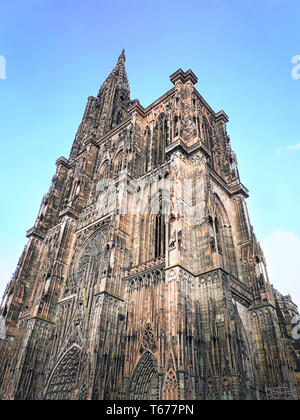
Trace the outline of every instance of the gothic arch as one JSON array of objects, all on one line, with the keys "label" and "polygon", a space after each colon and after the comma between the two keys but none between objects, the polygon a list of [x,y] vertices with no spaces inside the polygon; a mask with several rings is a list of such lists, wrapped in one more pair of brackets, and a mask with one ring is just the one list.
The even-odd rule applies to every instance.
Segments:
[{"label": "gothic arch", "polygon": [[151,146],[151,130],[149,126],[147,125],[144,132],[144,136],[145,152],[145,172],[149,172],[148,171],[150,168],[150,159],[149,161]]},{"label": "gothic arch", "polygon": [[214,194],[214,226],[216,238],[216,250],[219,254],[221,263],[224,269],[231,274],[237,277],[238,275],[237,260],[234,243],[232,231],[232,227],[226,210],[223,204],[217,194]]},{"label": "gothic arch", "polygon": [[121,170],[122,170],[123,162],[123,149],[120,149],[115,155],[113,159],[113,177],[119,176],[118,175]]},{"label": "gothic arch", "polygon": [[226,211],[225,207],[222,202],[218,195],[215,192],[214,197],[214,208],[215,214],[218,214],[221,218],[222,222],[227,224],[230,225],[230,222],[227,211]]},{"label": "gothic arch", "polygon": [[163,388],[163,400],[177,400],[178,398],[178,383],[175,371],[173,369],[169,369],[169,370],[165,376],[165,378]]},{"label": "gothic arch", "polygon": [[79,346],[73,345],[60,359],[53,369],[49,377],[46,387],[45,396],[44,400],[69,400],[73,399],[76,386],[80,369],[80,360],[81,350]]},{"label": "gothic arch", "polygon": [[107,158],[102,161],[102,162],[99,166],[99,171],[98,169],[99,176],[105,178],[109,178],[111,166],[111,164],[110,160]]},{"label": "gothic arch", "polygon": [[151,199],[149,211],[150,214],[153,215],[159,214],[161,209],[164,215],[168,214],[170,209],[170,192],[168,188],[164,188],[164,184],[159,183],[159,187],[155,194],[151,194]]},{"label": "gothic arch", "polygon": [[102,260],[102,256],[104,256],[104,246],[106,245],[105,238],[108,230],[104,226],[91,235],[86,240],[82,246],[77,256],[74,266],[74,276],[77,280],[77,283],[83,280],[86,274],[91,275],[93,272],[93,276],[96,280],[97,275],[98,276]]},{"label": "gothic arch", "polygon": [[165,255],[166,243],[165,245],[166,225],[166,216],[169,212],[170,202],[169,198],[170,196],[168,189],[160,188],[152,197],[151,195],[151,200],[149,212],[149,218],[151,229],[150,235],[152,236],[152,241],[154,244],[153,257],[158,258]]},{"label": "gothic arch", "polygon": [[141,357],[134,370],[131,376],[129,383],[127,394],[127,399],[134,400],[152,400],[159,399],[158,365],[157,360],[153,354],[150,350],[146,350]]},{"label": "gothic arch", "polygon": [[108,231],[108,226],[105,225],[87,237],[84,242],[76,251],[76,254],[73,262],[69,270],[68,278],[65,287],[64,296],[74,293],[87,285],[92,285],[99,275],[103,263],[105,239]]},{"label": "gothic arch", "polygon": [[153,131],[152,140],[152,149],[151,153],[152,157],[152,169],[161,164],[165,161],[165,149],[167,145],[168,128],[167,123],[167,114],[161,112],[156,119]]},{"label": "gothic arch", "polygon": [[247,335],[246,330],[236,305],[235,307],[235,311],[237,331],[237,349],[239,353],[238,356],[239,380],[239,399],[246,399],[247,395],[247,389],[245,381],[245,374],[250,382],[250,386],[254,387],[255,381],[255,363],[253,357],[253,353],[250,347],[249,341],[251,338]]},{"label": "gothic arch", "polygon": [[150,189],[149,187],[145,194],[147,199],[137,201],[137,208],[139,208],[139,237],[141,238],[140,243],[146,244],[143,250],[140,248],[139,263],[155,258],[159,258],[165,255],[165,235],[166,215],[169,211],[169,191],[166,189],[160,189],[150,196]]}]

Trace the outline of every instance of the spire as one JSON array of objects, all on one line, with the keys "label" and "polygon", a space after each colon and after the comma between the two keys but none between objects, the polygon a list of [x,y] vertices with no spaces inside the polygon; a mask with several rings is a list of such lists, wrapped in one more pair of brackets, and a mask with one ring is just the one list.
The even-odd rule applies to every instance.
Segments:
[{"label": "spire", "polygon": [[126,49],[123,49],[118,59],[118,63],[120,60],[124,62],[126,61],[125,50]]},{"label": "spire", "polygon": [[98,96],[102,93],[103,89],[112,79],[116,79],[117,84],[119,88],[124,89],[128,92],[130,92],[130,89],[126,70],[125,65],[126,58],[125,53],[125,49],[123,49],[117,61],[116,65],[103,84],[100,89]]},{"label": "spire", "polygon": [[125,64],[126,59],[125,54],[125,50],[123,49],[114,68],[101,87],[98,96],[99,109],[101,109],[101,119],[105,118],[100,124],[102,127],[102,134],[120,123],[128,114],[128,109],[130,105],[130,90]]},{"label": "spire", "polygon": [[83,118],[76,135],[72,148],[70,156],[72,158],[76,156],[84,146],[84,139],[88,136],[99,138],[107,132],[119,124],[129,115],[128,110],[131,104],[130,97],[130,90],[125,65],[126,58],[124,49],[123,49],[114,68],[100,88],[97,97],[89,97],[85,112]]}]

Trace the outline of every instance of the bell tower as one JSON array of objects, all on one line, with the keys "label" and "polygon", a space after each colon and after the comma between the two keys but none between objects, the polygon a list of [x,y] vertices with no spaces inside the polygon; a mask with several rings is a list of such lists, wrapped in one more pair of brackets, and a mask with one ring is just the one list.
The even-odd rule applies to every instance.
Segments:
[{"label": "bell tower", "polygon": [[82,121],[77,132],[71,151],[70,159],[74,158],[81,151],[84,146],[84,142],[88,137],[95,138],[103,135],[107,132],[114,128],[116,125],[120,124],[123,119],[129,116],[128,111],[130,104],[130,90],[125,65],[126,58],[125,55],[125,50],[123,50],[119,57],[116,65],[105,81],[102,85],[98,93],[97,97],[89,97]]},{"label": "bell tower", "polygon": [[95,97],[90,97],[68,159],[61,157],[56,162],[56,170],[48,192],[43,198],[34,226],[27,231],[28,242],[20,259],[16,272],[6,290],[1,313],[5,320],[6,337],[0,339],[0,399],[93,400],[235,400],[266,399],[284,389],[286,395],[297,397],[293,355],[285,326],[293,303],[271,289],[263,253],[250,222],[246,202],[249,192],[240,179],[236,156],[232,149],[227,129],[228,117],[224,111],[215,112],[196,89],[198,79],[192,71],[178,70],[170,76],[173,87],[145,109],[138,100],[131,101],[125,66],[125,54],[123,50],[114,68]]}]

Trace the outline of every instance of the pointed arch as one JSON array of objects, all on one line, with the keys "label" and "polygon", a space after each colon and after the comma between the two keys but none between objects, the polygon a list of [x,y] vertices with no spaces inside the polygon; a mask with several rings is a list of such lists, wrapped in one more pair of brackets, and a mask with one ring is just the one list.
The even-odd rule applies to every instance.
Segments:
[{"label": "pointed arch", "polygon": [[256,381],[255,374],[255,362],[253,358],[253,351],[251,351],[250,343],[251,337],[247,333],[243,322],[236,303],[234,306],[235,315],[236,319],[237,343],[238,359],[239,381],[239,399],[243,400],[248,398],[249,392],[248,385],[253,387]]},{"label": "pointed arch", "polygon": [[108,228],[106,224],[99,229],[87,238],[84,243],[81,247],[78,253],[73,269],[73,276],[78,286],[81,282],[82,288],[87,284],[93,284],[97,279],[104,262],[103,260],[105,256],[105,243],[108,232]]},{"label": "pointed arch", "polygon": [[84,287],[93,287],[104,267],[105,261],[105,245],[109,229],[107,224],[105,224],[87,237],[84,242],[79,245],[75,250],[73,260],[69,267],[68,274],[64,289],[63,296],[64,297],[68,295],[81,292]]},{"label": "pointed arch", "polygon": [[237,277],[238,276],[237,259],[232,232],[232,228],[228,214],[222,202],[217,194],[214,194],[213,198],[214,206],[214,211],[213,218],[214,219],[210,218],[211,227],[213,221],[215,238],[214,247],[215,247],[214,251],[218,252],[220,262],[224,269],[231,274]]},{"label": "pointed arch", "polygon": [[157,348],[156,340],[155,339],[151,324],[147,322],[146,326],[142,342],[140,346],[140,351],[141,355],[147,349],[153,352],[155,352]]},{"label": "pointed arch", "polygon": [[145,172],[149,172],[147,171],[150,170],[150,159],[151,141],[151,130],[149,126],[147,125],[144,132],[144,136],[145,152]]},{"label": "pointed arch", "polygon": [[99,173],[100,177],[106,178],[110,178],[110,174],[111,164],[110,160],[107,157],[99,166]]},{"label": "pointed arch", "polygon": [[141,203],[139,212],[141,216],[140,221],[140,231],[139,235],[142,243],[147,244],[144,248],[144,252],[141,250],[139,258],[139,263],[145,262],[145,258],[151,259],[165,256],[166,244],[165,246],[166,237],[166,216],[169,211],[170,202],[169,198],[170,194],[168,189],[162,187],[153,193],[151,191],[147,192],[147,200]]},{"label": "pointed arch", "polygon": [[119,172],[121,172],[123,168],[123,149],[120,149],[115,155],[114,159],[113,160],[113,177],[114,177],[118,176]]},{"label": "pointed arch", "polygon": [[80,368],[80,360],[81,350],[78,345],[74,344],[60,359],[53,369],[50,375],[46,386],[45,393],[45,400],[69,400],[73,399],[75,388],[76,390],[76,385]]},{"label": "pointed arch", "polygon": [[165,149],[167,146],[167,139],[168,135],[167,130],[167,113],[161,112],[157,118],[153,129],[152,142],[151,152],[152,168],[154,168],[161,164],[165,161]]},{"label": "pointed arch", "polygon": [[134,400],[154,400],[159,399],[159,392],[158,369],[158,365],[157,360],[151,351],[146,350],[141,357],[134,370],[131,376],[129,383],[127,394],[127,399]]},{"label": "pointed arch", "polygon": [[178,383],[176,374],[174,370],[170,368],[165,376],[165,378],[163,388],[163,400],[177,400],[178,398]]},{"label": "pointed arch", "polygon": [[165,251],[166,247],[165,245],[166,227],[166,215],[169,210],[169,191],[163,188],[158,190],[156,194],[151,197],[150,214],[149,216],[151,221],[151,224],[154,230],[153,234],[154,248],[154,258],[158,258],[165,255]]}]

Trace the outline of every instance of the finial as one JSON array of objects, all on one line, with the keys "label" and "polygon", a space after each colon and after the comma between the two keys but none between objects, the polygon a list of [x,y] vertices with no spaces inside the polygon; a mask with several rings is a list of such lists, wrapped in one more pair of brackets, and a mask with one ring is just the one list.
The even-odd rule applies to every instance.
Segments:
[{"label": "finial", "polygon": [[125,50],[126,49],[123,49],[119,57],[119,60],[118,61],[122,59],[122,60],[126,61]]}]

